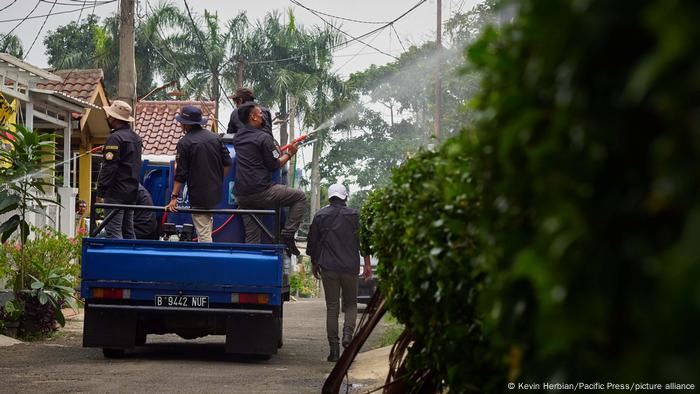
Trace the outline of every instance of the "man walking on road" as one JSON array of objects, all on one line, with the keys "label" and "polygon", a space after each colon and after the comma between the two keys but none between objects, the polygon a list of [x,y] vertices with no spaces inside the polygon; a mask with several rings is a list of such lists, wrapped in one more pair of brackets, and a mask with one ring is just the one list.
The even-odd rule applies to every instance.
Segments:
[{"label": "man walking on road", "polygon": [[[286,244],[290,252],[295,255],[301,254],[295,245],[294,236],[300,225],[306,206],[305,194],[300,190],[273,183],[271,173],[284,166],[298,150],[298,144],[292,144],[287,152],[281,153],[278,145],[270,133],[263,129],[264,119],[261,107],[253,102],[238,108],[239,119],[247,125],[238,131],[233,141],[236,152],[236,168],[234,188],[234,194],[241,209],[256,209],[277,208],[290,206],[289,213],[284,227],[281,231],[282,242]],[[243,219],[246,233],[246,243],[259,243],[261,230],[249,215],[244,215]]]},{"label": "man walking on road", "polygon": [[[220,199],[222,192],[223,179],[231,164],[231,160],[228,150],[224,145],[220,137],[211,131],[202,127],[207,124],[208,119],[202,116],[201,110],[194,106],[184,106],[176,117],[186,134],[178,143],[176,149],[176,171],[174,184],[170,202],[166,207],[167,211],[176,212],[177,201],[184,183],[187,183],[189,200],[191,208],[208,209],[215,208]],[[192,214],[192,218],[199,242],[212,242],[213,215],[209,214]]]},{"label": "man walking on road", "polygon": [[[306,252],[311,258],[313,275],[322,280],[327,310],[326,328],[330,349],[328,361],[336,362],[340,355],[338,334],[339,300],[342,293],[342,309],[344,316],[342,344],[346,348],[352,340],[357,316],[358,277],[360,265],[359,225],[359,216],[357,210],[346,207],[348,194],[346,188],[341,184],[330,185],[328,192],[330,204],[317,212],[313,219],[308,235]],[[363,274],[366,279],[372,276],[370,257],[364,255],[364,269]]]},{"label": "man walking on road", "polygon": [[[108,117],[107,120],[112,130],[104,146],[103,153],[103,160],[97,184],[97,202],[101,202],[117,204],[135,204],[137,197],[141,164],[142,140],[131,128],[129,123],[134,121],[131,106],[124,101],[116,100],[108,107],[103,107]],[[107,238],[128,239],[135,239],[133,224],[134,210],[119,210],[107,224],[105,229]]]}]

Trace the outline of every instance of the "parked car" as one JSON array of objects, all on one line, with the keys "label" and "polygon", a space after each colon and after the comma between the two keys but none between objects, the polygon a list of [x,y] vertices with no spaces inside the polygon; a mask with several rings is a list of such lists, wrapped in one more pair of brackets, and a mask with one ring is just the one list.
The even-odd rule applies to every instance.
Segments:
[{"label": "parked car", "polygon": [[367,304],[376,290],[377,288],[377,282],[376,269],[378,261],[375,257],[371,256],[370,258],[372,269],[372,277],[366,280],[363,275],[364,267],[364,259],[361,257],[358,292],[357,302],[361,304]]}]

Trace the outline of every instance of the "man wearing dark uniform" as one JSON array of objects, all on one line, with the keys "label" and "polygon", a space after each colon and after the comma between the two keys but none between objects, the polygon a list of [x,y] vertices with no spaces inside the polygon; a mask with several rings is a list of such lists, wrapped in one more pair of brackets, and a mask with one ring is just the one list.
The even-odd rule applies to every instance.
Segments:
[{"label": "man wearing dark uniform", "polygon": [[[233,141],[236,152],[236,168],[234,188],[234,194],[241,209],[260,209],[279,208],[289,206],[289,213],[284,227],[281,231],[282,242],[286,244],[291,254],[299,255],[300,253],[295,244],[294,236],[300,225],[306,206],[305,194],[300,190],[273,183],[271,173],[285,165],[297,151],[298,143],[292,144],[287,152],[281,153],[278,145],[271,134],[263,129],[264,117],[260,106],[254,103],[250,103],[240,107],[237,112],[240,119],[247,125],[238,131]],[[260,243],[260,229],[249,215],[243,215],[247,243]]]},{"label": "man wearing dark uniform", "polygon": [[[103,160],[97,184],[97,202],[120,204],[135,204],[137,196],[141,163],[142,139],[130,128],[130,122],[134,122],[131,106],[123,101],[115,100],[110,107],[103,107],[107,115],[107,120],[112,130],[103,150]],[[105,228],[107,238],[128,239],[135,239],[133,224],[134,210],[119,210],[108,223]]]},{"label": "man wearing dark uniform", "polygon": [[[252,90],[248,88],[239,88],[230,98],[232,99],[237,108],[249,103],[255,103],[255,97]],[[244,127],[245,123],[240,120],[236,109],[234,110],[231,115],[227,129],[227,133],[233,134]],[[263,106],[260,106],[263,117],[263,123],[261,128],[271,134],[272,122],[271,112]]]},{"label": "man wearing dark uniform", "polygon": [[[336,362],[339,357],[338,321],[340,308],[340,299],[342,293],[342,310],[344,314],[343,335],[342,341],[343,347],[347,347],[352,339],[356,321],[357,311],[358,276],[360,267],[359,216],[357,210],[346,207],[347,189],[341,184],[330,185],[328,192],[330,204],[317,212],[314,217],[308,235],[306,252],[311,258],[313,275],[322,280],[327,310],[326,330],[330,348],[328,361]],[[367,280],[372,274],[370,256],[364,256],[364,276]]]},{"label": "man wearing dark uniform", "polygon": [[[201,110],[194,106],[184,106],[176,117],[186,134],[177,144],[175,180],[170,202],[165,209],[169,211],[176,212],[177,199],[185,183],[187,184],[189,200],[191,208],[208,209],[216,208],[222,193],[223,180],[231,164],[231,159],[227,149],[218,135],[209,130],[202,127],[207,124],[208,119],[202,116]],[[213,215],[209,214],[192,214],[192,218],[199,242],[212,242]]]}]

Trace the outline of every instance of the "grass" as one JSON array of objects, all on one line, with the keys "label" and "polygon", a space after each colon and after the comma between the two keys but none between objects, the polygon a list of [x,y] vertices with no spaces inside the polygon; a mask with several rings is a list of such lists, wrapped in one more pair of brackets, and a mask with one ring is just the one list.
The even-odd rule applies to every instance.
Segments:
[{"label": "grass", "polygon": [[404,326],[396,320],[396,318],[391,315],[387,313],[385,317],[382,320],[387,326],[383,333],[380,336],[378,345],[381,347],[393,345],[404,330]]}]

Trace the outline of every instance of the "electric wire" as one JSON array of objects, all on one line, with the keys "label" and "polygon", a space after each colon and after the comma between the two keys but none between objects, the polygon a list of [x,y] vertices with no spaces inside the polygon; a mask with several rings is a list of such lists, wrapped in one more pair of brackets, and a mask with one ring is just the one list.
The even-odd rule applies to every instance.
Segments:
[{"label": "electric wire", "polygon": [[14,0],[9,4],[0,9],[0,13],[1,12],[15,4],[17,1],[18,0]]},{"label": "electric wire", "polygon": [[[194,86],[194,84],[184,71],[183,73],[177,62],[177,57],[173,51],[169,46],[165,46],[171,56],[172,62],[170,61],[159,51],[157,46],[146,35],[146,38],[153,48],[155,53],[159,55],[160,57],[174,68],[175,72],[184,78],[190,85]],[[222,130],[226,130],[225,126],[209,108],[206,101],[194,99],[201,104],[203,109],[208,113],[208,115],[215,119],[222,128]],[[156,25],[155,31],[162,42],[166,41],[159,28]],[[148,9],[154,10],[153,9],[148,0],[146,0],[146,15],[148,15]]]},{"label": "electric wire", "polygon": [[[90,8],[90,6],[84,7],[79,8],[81,9],[74,9],[65,11],[61,11],[50,14],[38,15],[30,16],[42,1],[37,1],[37,3],[33,10],[26,16],[23,18],[14,18],[10,19],[0,20],[0,23],[6,23],[20,21],[8,34],[12,32],[24,22],[30,19],[34,19],[43,18],[47,16],[51,16],[62,15],[80,11],[84,9]],[[110,4],[115,2],[118,0],[108,0],[103,3],[99,3],[100,6]],[[97,4],[93,5],[93,9]]]},{"label": "electric wire", "polygon": [[[289,0],[293,3],[307,10],[315,15],[329,26],[351,38],[351,39],[345,42],[345,44],[354,41],[358,41],[362,42],[361,39],[370,35],[375,32],[380,31],[392,25],[426,2],[428,0],[421,0],[409,9],[385,25],[357,37],[351,35],[329,22],[314,10],[304,5],[296,0]],[[398,60],[398,57],[385,52],[375,47],[369,45],[367,46],[381,53]]]},{"label": "electric wire", "polygon": [[[183,0],[188,16],[194,31],[203,49],[207,47],[204,43],[204,39],[201,35],[199,30],[194,20],[189,6],[187,0]],[[218,75],[212,75],[216,80],[217,86],[220,93],[222,93],[232,107],[236,109],[235,105],[228,96],[222,85]],[[210,69],[214,69],[213,64],[211,64],[210,58],[206,55],[207,62],[210,68]]]},{"label": "electric wire", "polygon": [[45,26],[48,19],[56,5],[57,1],[58,0],[54,0],[53,4],[42,24],[33,41],[26,53],[24,55],[23,60],[26,59],[33,48],[42,31]]},{"label": "electric wire", "polygon": [[[10,36],[20,25],[28,19],[30,18],[30,17],[37,8],[41,2],[37,0],[37,2],[31,11],[23,18],[16,19],[14,20],[9,20],[11,21],[15,21],[19,20],[20,22],[11,29],[6,35],[6,36]],[[0,21],[0,22],[4,22],[2,21]],[[5,21],[8,22],[10,21]]]},{"label": "electric wire", "polygon": [[[391,22],[383,21],[371,21],[361,20],[344,17],[339,16],[326,13],[316,10],[312,10],[319,14],[332,18],[351,22],[366,24],[387,24]],[[311,10],[310,7],[309,10]]]}]

